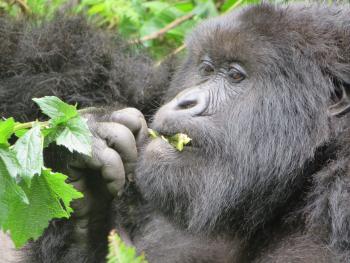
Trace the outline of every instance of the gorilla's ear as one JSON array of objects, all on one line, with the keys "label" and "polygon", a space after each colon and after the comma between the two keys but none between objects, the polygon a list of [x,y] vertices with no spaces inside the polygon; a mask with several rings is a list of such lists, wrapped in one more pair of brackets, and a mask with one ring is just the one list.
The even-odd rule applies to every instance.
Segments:
[{"label": "gorilla's ear", "polygon": [[336,103],[332,105],[329,107],[329,111],[332,116],[340,117],[350,112],[350,84],[342,82],[343,83],[337,83],[336,86],[337,99]]}]

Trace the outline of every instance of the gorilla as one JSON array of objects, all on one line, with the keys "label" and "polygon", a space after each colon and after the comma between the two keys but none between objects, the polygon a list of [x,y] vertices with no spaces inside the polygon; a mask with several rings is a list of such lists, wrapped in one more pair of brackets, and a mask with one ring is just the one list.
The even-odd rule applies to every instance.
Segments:
[{"label": "gorilla", "polygon": [[[76,154],[69,154],[55,145],[46,152],[46,164],[69,175],[69,181],[86,196],[74,202],[75,212],[70,220],[53,220],[43,236],[27,245],[22,255],[22,262],[104,262],[107,251],[107,234],[115,228],[124,241],[146,255],[148,262],[197,262],[280,263],[290,262],[311,263],[350,262],[350,9],[346,5],[297,4],[277,6],[262,4],[243,8],[201,23],[186,40],[187,53],[180,63],[171,59],[157,68],[144,53],[125,44],[122,40],[95,29],[80,18],[63,17],[35,26],[2,18],[0,22],[0,111],[2,116],[13,116],[20,120],[36,117],[38,113],[30,108],[32,96],[55,95],[69,102],[78,102],[93,134],[93,156],[89,158]],[[183,132],[193,139],[180,153],[162,139],[149,140],[147,136],[148,126],[165,136]]]}]

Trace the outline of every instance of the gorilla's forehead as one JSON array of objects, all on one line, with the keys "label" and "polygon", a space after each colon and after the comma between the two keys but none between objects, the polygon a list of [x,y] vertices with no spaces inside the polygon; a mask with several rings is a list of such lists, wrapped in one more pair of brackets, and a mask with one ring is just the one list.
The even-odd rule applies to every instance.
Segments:
[{"label": "gorilla's forehead", "polygon": [[240,60],[240,54],[250,54],[249,50],[254,50],[254,48],[248,45],[253,45],[259,41],[256,34],[255,35],[250,32],[242,30],[244,26],[240,18],[240,13],[236,12],[227,15],[212,19],[205,22],[198,26],[191,36],[188,37],[187,42],[187,46],[193,53],[199,57],[202,55],[207,54],[214,59],[227,59]]},{"label": "gorilla's forehead", "polygon": [[306,57],[319,56],[328,56],[329,49],[324,49],[325,45],[333,49],[337,44],[332,40],[349,35],[344,33],[338,35],[337,29],[341,27],[337,21],[342,21],[349,20],[349,12],[349,8],[326,8],[321,5],[310,5],[296,4],[289,6],[274,6],[266,4],[244,8],[216,18],[206,21],[197,27],[194,31],[188,38],[186,43],[191,54],[199,58],[206,53],[213,59],[219,61],[234,61],[249,62],[256,65],[261,61],[266,65],[267,63],[278,59],[279,55],[283,53],[282,58],[287,59],[289,54],[300,52]]},{"label": "gorilla's forehead", "polygon": [[269,58],[276,56],[275,51],[274,44],[278,37],[275,32],[280,28],[279,24],[281,21],[281,12],[270,6],[263,5],[241,9],[219,17],[206,21],[197,27],[194,31],[188,38],[186,43],[192,55],[200,59],[204,55],[209,55],[210,58],[217,62],[237,61],[248,64],[247,66],[257,65],[259,61],[267,62]]}]

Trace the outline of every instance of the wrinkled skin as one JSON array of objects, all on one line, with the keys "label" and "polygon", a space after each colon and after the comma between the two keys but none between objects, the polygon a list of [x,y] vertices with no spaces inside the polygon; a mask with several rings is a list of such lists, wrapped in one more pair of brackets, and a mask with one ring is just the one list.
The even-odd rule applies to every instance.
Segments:
[{"label": "wrinkled skin", "polygon": [[[149,262],[305,262],[350,262],[350,211],[348,207],[350,196],[350,111],[350,10],[344,6],[337,7],[293,5],[287,8],[262,5],[237,11],[203,22],[187,39],[187,56],[173,77],[169,89],[162,92],[162,105],[148,123],[151,128],[164,135],[172,135],[182,131],[192,138],[192,142],[181,153],[161,139],[147,140],[147,122],[142,113],[134,108],[91,108],[83,112],[94,136],[92,158],[62,154],[72,183],[85,193],[85,198],[75,202],[76,212],[69,221],[54,221],[42,237],[28,246],[27,262],[103,262],[106,251],[106,236],[110,229],[116,229],[127,243],[144,252]],[[59,151],[52,148],[47,157],[47,162],[60,167],[55,156]]]}]

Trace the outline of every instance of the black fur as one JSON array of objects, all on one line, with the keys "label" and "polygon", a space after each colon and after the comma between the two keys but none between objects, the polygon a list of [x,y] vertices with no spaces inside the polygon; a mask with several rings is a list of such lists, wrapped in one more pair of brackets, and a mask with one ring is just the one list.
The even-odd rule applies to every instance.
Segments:
[{"label": "black fur", "polygon": [[[198,85],[210,93],[210,103],[203,115],[189,118],[180,118],[167,114],[162,108],[155,114],[152,127],[164,133],[186,132],[193,140],[194,151],[175,152],[163,145],[156,149],[154,141],[144,146],[137,169],[136,186],[129,185],[123,197],[116,200],[111,215],[107,212],[103,221],[106,225],[112,217],[118,230],[126,233],[127,238],[152,262],[305,262],[350,262],[350,113],[340,117],[330,116],[329,107],[338,101],[340,89],[350,89],[350,9],[346,6],[305,5],[273,6],[264,4],[240,10],[205,22],[194,31],[187,41],[188,57],[176,72],[168,91],[166,87],[170,76],[167,69],[154,71],[150,60],[139,55],[131,57],[123,52],[129,49],[119,42],[89,27],[80,19],[60,20],[34,28],[1,20],[0,27],[0,52],[0,109],[6,115],[14,115],[23,118],[36,115],[28,109],[29,97],[56,94],[69,102],[78,101],[82,106],[119,104],[137,107],[149,115],[154,102],[169,101],[180,91]],[[105,246],[99,249],[95,239],[86,250],[68,239],[72,222],[53,223],[44,236],[32,245],[30,262],[102,262]],[[217,69],[232,61],[241,63],[247,72],[247,78],[238,84],[233,84],[220,75],[213,79],[203,79],[198,73],[198,66],[204,55],[210,55]]]},{"label": "black fur", "polygon": [[35,105],[30,98],[48,95],[55,95],[70,103],[78,103],[79,107],[98,106],[115,106],[125,105],[137,107],[149,114],[152,112],[153,105],[158,105],[170,79],[171,63],[163,65],[155,70],[153,66],[153,61],[141,52],[134,51],[120,39],[88,25],[83,18],[73,18],[58,16],[53,22],[42,21],[40,25],[34,25],[34,21],[16,22],[7,18],[0,18],[0,42],[1,46],[0,55],[0,115],[5,116],[13,116],[21,120],[32,119],[37,116],[37,110],[27,110]]}]

